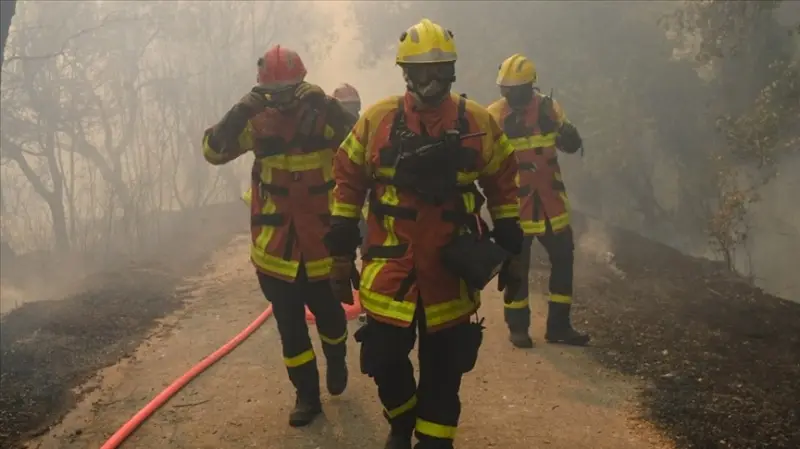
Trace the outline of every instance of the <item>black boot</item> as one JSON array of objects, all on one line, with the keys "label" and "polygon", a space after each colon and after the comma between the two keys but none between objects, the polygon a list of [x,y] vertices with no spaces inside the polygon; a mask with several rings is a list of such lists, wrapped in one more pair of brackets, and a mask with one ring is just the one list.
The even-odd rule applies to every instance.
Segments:
[{"label": "black boot", "polygon": [[400,434],[390,433],[387,439],[385,444],[384,449],[412,449],[412,437],[411,433],[407,434]]},{"label": "black boot", "polygon": [[305,397],[298,395],[294,409],[290,412],[289,425],[292,427],[303,427],[309,425],[322,412],[320,400],[318,395],[315,397],[312,395]]},{"label": "black boot", "polygon": [[328,364],[326,376],[327,389],[332,396],[337,396],[342,394],[346,389],[348,382],[348,371],[345,358],[328,360]]},{"label": "black boot", "polygon": [[570,316],[571,304],[548,302],[549,311],[548,309],[547,328],[545,338],[548,343],[558,343],[576,346],[584,346],[588,344],[591,339],[589,335],[576,331],[572,326]]},{"label": "black boot", "polygon": [[525,349],[534,347],[534,343],[532,339],[528,334],[527,331],[510,331],[509,338],[510,342],[516,347]]}]

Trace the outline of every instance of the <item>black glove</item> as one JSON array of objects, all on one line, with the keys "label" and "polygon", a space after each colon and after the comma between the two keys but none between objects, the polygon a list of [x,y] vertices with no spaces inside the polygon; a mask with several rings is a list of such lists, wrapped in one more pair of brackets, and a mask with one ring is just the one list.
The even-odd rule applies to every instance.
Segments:
[{"label": "black glove", "polygon": [[498,290],[502,291],[508,288],[513,291],[517,291],[521,283],[526,281],[524,270],[524,265],[520,255],[515,255],[506,261],[498,276]]},{"label": "black glove", "polygon": [[576,127],[571,122],[565,122],[560,129],[556,138],[556,146],[564,152],[571,154],[576,152],[583,147],[582,139]]},{"label": "black glove", "polygon": [[494,221],[494,228],[492,232],[492,236],[495,242],[504,249],[514,255],[520,254],[522,247],[524,236],[517,218],[502,218]]},{"label": "black glove", "polygon": [[333,256],[332,268],[330,274],[330,283],[333,294],[336,299],[342,303],[350,305],[354,304],[353,289],[358,290],[360,287],[360,277],[354,262],[355,254],[344,256]]},{"label": "black glove", "polygon": [[549,134],[558,131],[558,123],[554,118],[554,109],[552,97],[548,96],[543,96],[539,104],[538,119],[538,123],[537,123],[542,134]]},{"label": "black glove", "polygon": [[323,239],[325,245],[332,257],[347,256],[355,253],[356,249],[361,243],[360,231],[358,227],[358,219],[352,219],[340,217],[331,217],[331,226],[328,232]]}]

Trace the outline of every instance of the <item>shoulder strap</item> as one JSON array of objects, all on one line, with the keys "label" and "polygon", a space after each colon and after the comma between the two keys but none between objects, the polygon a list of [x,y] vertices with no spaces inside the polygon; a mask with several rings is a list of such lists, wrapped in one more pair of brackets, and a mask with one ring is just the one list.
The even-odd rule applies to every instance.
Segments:
[{"label": "shoulder strap", "polygon": [[458,109],[457,121],[458,125],[458,129],[461,134],[469,134],[469,122],[466,115],[466,97],[467,96],[463,95],[459,96]]}]

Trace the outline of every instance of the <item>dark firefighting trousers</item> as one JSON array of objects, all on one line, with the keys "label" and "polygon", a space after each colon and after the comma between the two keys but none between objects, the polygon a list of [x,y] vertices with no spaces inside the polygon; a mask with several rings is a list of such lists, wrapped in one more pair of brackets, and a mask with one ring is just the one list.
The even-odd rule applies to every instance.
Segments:
[{"label": "dark firefighting trousers", "polygon": [[[384,415],[390,423],[393,434],[410,436],[414,430],[418,441],[417,449],[451,449],[453,445],[461,409],[459,394],[462,377],[464,373],[463,364],[457,359],[465,343],[465,333],[469,332],[469,323],[460,324],[431,333],[426,332],[423,307],[419,304],[415,320],[408,329],[379,322],[369,316],[364,329],[369,329],[361,347],[362,371],[373,378],[378,388],[378,394],[384,408]],[[419,383],[415,381],[414,368],[408,356],[415,344],[419,327]]]},{"label": "dark firefighting trousers", "polygon": [[333,296],[328,280],[309,282],[302,263],[295,282],[289,282],[258,272],[257,276],[262,292],[271,303],[281,340],[284,360],[290,379],[297,391],[298,397],[314,401],[319,400],[320,390],[319,375],[315,355],[309,335],[305,312],[305,304],[314,315],[323,350],[329,365],[333,363],[345,364],[347,331],[347,323],[343,307]]},{"label": "dark firefighting trousers", "polygon": [[526,236],[520,258],[524,266],[523,270],[527,274],[519,285],[511,286],[504,291],[504,312],[505,320],[511,332],[527,332],[530,326],[530,310],[529,287],[530,259],[533,241],[537,238],[547,252],[551,266],[551,271],[549,281],[549,301],[554,303],[571,304],[572,300],[574,253],[573,234],[570,226],[554,234],[548,222],[545,234],[537,236]]}]

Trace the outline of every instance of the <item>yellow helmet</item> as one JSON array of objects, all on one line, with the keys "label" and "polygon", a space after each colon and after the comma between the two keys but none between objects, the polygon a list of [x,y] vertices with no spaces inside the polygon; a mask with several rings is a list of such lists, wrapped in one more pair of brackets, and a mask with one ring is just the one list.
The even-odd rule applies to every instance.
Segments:
[{"label": "yellow helmet", "polygon": [[503,62],[500,66],[496,82],[498,86],[505,87],[510,87],[522,85],[530,83],[534,83],[539,79],[535,65],[531,60],[520,54],[514,54]]},{"label": "yellow helmet", "polygon": [[421,21],[401,34],[396,57],[396,64],[417,64],[451,62],[456,62],[457,54],[453,33],[428,19],[422,19]]}]

